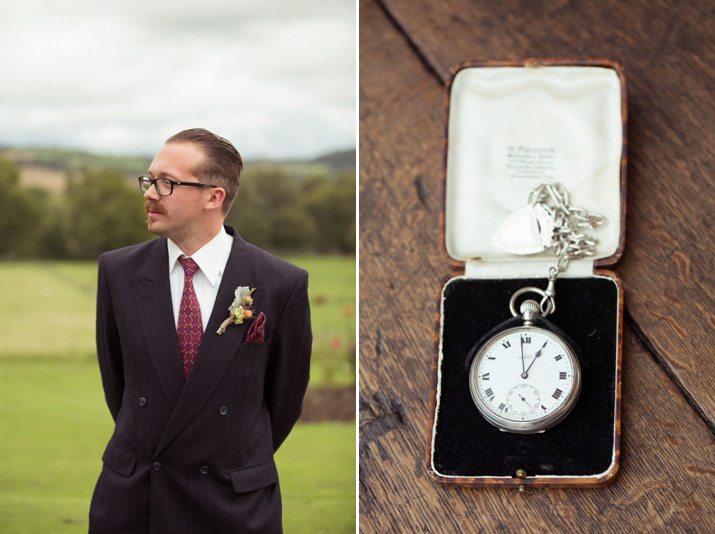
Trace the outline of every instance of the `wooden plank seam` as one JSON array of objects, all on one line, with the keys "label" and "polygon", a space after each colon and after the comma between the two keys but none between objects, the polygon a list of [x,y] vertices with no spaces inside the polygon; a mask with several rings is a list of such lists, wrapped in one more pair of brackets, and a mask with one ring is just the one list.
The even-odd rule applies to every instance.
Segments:
[{"label": "wooden plank seam", "polygon": [[395,28],[405,39],[410,48],[416,55],[427,70],[439,81],[443,87],[447,81],[442,75],[434,62],[432,62],[418,45],[411,37],[397,17],[393,13],[383,0],[377,0],[377,4],[381,7],[389,21]]},{"label": "wooden plank seam", "polygon": [[625,321],[637,336],[638,341],[643,348],[668,377],[676,387],[687,403],[699,418],[704,422],[711,434],[715,437],[715,421],[710,420],[705,412],[685,386],[680,378],[669,363],[659,352],[649,338],[631,315],[626,308],[624,317]]}]

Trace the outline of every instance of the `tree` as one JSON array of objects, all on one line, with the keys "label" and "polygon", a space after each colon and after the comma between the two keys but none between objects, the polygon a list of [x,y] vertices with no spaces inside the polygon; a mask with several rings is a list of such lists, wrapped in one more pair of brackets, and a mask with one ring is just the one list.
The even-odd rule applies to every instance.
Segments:
[{"label": "tree", "polygon": [[317,174],[302,179],[291,175],[281,169],[259,167],[248,170],[242,178],[237,199],[227,219],[228,223],[234,225],[245,239],[260,247],[279,252],[334,252],[355,253],[355,172],[348,171],[332,176]]},{"label": "tree", "polygon": [[140,242],[151,237],[146,227],[143,200],[138,190],[133,190],[122,175],[113,171],[94,171],[88,170],[78,179],[70,179],[66,193],[68,249],[73,257],[96,258],[100,253]]},{"label": "tree", "polygon": [[32,254],[37,234],[42,225],[44,216],[44,197],[34,190],[21,188],[19,182],[20,172],[18,166],[12,161],[0,158],[0,256],[25,256]]},{"label": "tree", "polygon": [[271,243],[277,249],[283,251],[291,252],[311,250],[314,244],[317,230],[314,221],[306,211],[295,205],[284,206],[276,211],[273,215],[272,222]]},{"label": "tree", "polygon": [[257,246],[278,252],[305,250],[310,250],[315,232],[315,224],[311,217],[300,208],[300,192],[297,182],[283,170],[260,167],[256,167],[245,172],[241,179],[241,183],[236,201],[227,219],[228,223],[234,225],[245,239]]},{"label": "tree", "polygon": [[322,177],[314,177],[310,180],[304,202],[305,207],[316,223],[317,228],[315,244],[319,252],[330,252],[337,251],[345,253],[355,253],[355,204],[356,200],[355,183],[355,174],[351,171],[344,171],[334,178]]}]

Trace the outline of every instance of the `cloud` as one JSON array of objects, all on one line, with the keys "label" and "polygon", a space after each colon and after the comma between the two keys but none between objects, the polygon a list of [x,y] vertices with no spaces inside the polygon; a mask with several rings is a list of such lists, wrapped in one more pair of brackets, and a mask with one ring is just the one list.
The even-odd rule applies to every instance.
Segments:
[{"label": "cloud", "polygon": [[355,3],[346,1],[311,0],[249,2],[228,0],[153,2],[132,0],[116,3],[75,0],[30,1],[8,0],[0,8],[0,143],[15,145],[50,145],[113,153],[152,154],[168,136],[183,128],[198,126],[209,128],[233,141],[247,159],[262,157],[307,157],[355,145],[356,105]]}]

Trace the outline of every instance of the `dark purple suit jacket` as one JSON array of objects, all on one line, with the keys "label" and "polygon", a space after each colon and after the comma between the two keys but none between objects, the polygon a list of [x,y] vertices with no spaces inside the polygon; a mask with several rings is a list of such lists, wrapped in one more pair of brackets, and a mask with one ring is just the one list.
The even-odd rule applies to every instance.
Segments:
[{"label": "dark purple suit jacket", "polygon": [[[281,533],[281,499],[273,455],[299,417],[309,377],[309,362],[312,342],[306,272],[245,242],[232,227],[225,228],[235,238],[212,313],[188,381],[183,375],[170,294],[167,245],[164,237],[101,255],[99,262],[97,328],[98,357],[106,399],[116,427],[103,456],[103,467],[90,506],[90,530],[91,534]],[[221,336],[215,333],[227,316],[237,286],[253,287],[254,309],[267,315],[265,342],[258,344],[243,343],[250,323],[231,324]]]}]

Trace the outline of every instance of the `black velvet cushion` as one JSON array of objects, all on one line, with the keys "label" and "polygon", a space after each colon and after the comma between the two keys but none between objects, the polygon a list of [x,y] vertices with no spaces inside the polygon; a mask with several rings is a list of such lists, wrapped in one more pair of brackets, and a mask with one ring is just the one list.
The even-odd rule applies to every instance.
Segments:
[{"label": "black velvet cushion", "polygon": [[[473,346],[496,326],[512,317],[508,306],[513,292],[525,286],[546,287],[547,279],[524,279],[486,280],[457,278],[449,281],[444,290],[441,377],[441,384],[433,453],[434,467],[439,474],[463,477],[483,477],[514,476],[518,469],[524,469],[529,476],[594,476],[606,472],[612,464],[614,451],[616,376],[618,337],[618,287],[613,279],[589,277],[585,278],[560,278],[556,284],[556,311],[548,317],[549,321],[568,335],[580,356],[582,371],[582,390],[576,405],[566,419],[542,434],[517,434],[502,432],[487,422],[478,411],[471,398],[465,361]],[[538,295],[528,294],[523,297],[539,300]]]}]

